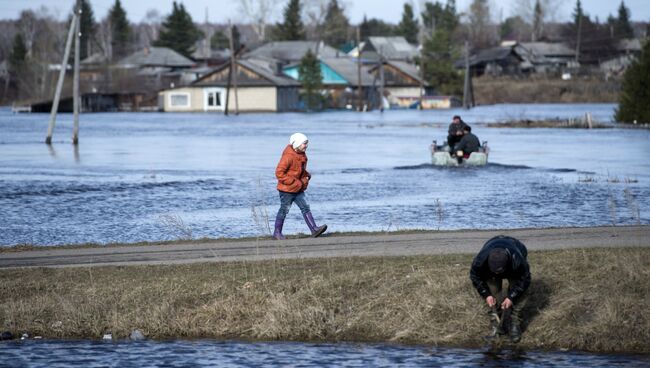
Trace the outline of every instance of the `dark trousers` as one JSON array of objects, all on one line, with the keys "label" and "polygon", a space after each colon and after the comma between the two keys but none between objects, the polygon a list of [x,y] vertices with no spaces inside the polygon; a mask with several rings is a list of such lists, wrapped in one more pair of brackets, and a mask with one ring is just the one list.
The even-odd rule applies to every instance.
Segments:
[{"label": "dark trousers", "polygon": [[457,143],[461,140],[462,136],[450,135],[448,135],[447,140],[447,142],[450,148],[450,152],[453,153],[455,153],[454,148]]},{"label": "dark trousers", "polygon": [[287,214],[288,214],[291,206],[294,202],[297,204],[300,209],[302,214],[310,212],[310,208],[306,200],[306,196],[304,192],[295,193],[291,193],[279,191],[280,203],[280,207],[277,214],[276,218],[285,219]]},{"label": "dark trousers", "polygon": [[[489,288],[491,293],[497,300],[497,310],[503,301],[507,296],[507,290],[509,289],[503,287],[503,279],[491,278],[487,280],[487,284]],[[520,325],[522,321],[522,312],[527,302],[528,297],[528,293],[526,290],[524,293],[518,296],[516,301],[513,301],[511,316],[512,321]],[[487,308],[489,313],[491,312],[491,308],[487,307],[487,304],[485,304]],[[510,282],[508,279],[508,285]]]}]

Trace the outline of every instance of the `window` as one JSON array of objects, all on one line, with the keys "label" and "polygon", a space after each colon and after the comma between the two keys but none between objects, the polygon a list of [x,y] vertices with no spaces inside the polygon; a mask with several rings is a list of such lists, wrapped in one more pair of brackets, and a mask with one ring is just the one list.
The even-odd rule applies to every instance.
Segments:
[{"label": "window", "polygon": [[209,88],[204,88],[204,111],[217,110],[224,110],[223,101],[223,96],[225,93],[225,89],[221,88],[215,88],[213,87]]},{"label": "window", "polygon": [[190,105],[189,100],[189,94],[187,93],[173,93],[175,94],[170,94],[170,105],[173,107],[189,107]]},{"label": "window", "polygon": [[220,107],[221,105],[221,93],[219,92],[208,92],[208,99],[207,103],[208,107]]}]

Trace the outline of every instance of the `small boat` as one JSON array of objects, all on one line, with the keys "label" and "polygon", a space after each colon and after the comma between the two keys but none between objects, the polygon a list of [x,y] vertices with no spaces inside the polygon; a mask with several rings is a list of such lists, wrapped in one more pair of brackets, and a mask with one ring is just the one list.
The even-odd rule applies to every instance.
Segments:
[{"label": "small boat", "polygon": [[437,145],[437,141],[434,139],[430,147],[432,158],[432,164],[435,166],[482,166],[486,165],[488,161],[489,149],[487,141],[483,141],[481,146],[478,152],[474,152],[469,155],[469,157],[460,159],[451,155],[451,150],[446,141],[443,145]]}]

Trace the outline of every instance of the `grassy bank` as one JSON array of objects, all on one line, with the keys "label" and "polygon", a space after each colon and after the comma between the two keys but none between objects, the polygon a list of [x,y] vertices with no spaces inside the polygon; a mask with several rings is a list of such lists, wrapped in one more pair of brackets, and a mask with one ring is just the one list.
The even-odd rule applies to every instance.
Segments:
[{"label": "grassy bank", "polygon": [[[322,341],[385,341],[457,346],[480,346],[488,324],[480,299],[470,285],[467,274],[472,257],[468,255],[282,260],[258,262],[212,263],[186,265],[0,270],[0,328],[18,334],[25,331],[49,338],[99,338],[108,329],[118,338],[126,338],[132,329],[140,329],[150,338],[227,338]],[[529,255],[533,276],[530,304],[526,314],[528,322],[521,345],[526,348],[558,349],[563,348],[607,352],[650,352],[650,248],[600,249],[533,252]]]},{"label": "grassy bank", "polygon": [[610,103],[619,101],[620,81],[615,79],[607,81],[597,78],[591,78],[587,79],[575,77],[570,80],[563,80],[559,78],[550,78],[534,77],[517,79],[504,77],[498,78],[486,76],[473,79],[474,94],[476,103],[483,105],[488,104],[513,103]]}]

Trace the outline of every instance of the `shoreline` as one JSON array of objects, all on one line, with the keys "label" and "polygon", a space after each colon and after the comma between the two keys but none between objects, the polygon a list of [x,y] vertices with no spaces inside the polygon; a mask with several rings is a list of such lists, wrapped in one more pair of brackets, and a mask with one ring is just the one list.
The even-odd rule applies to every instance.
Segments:
[{"label": "shoreline", "polygon": [[[0,270],[0,314],[4,327],[18,337],[24,332],[50,339],[90,338],[99,340],[105,331],[111,331],[117,340],[128,338],[131,330],[140,329],[148,339],[208,339],[256,341],[357,342],[476,348],[485,345],[481,337],[488,332],[488,320],[481,301],[467,277],[473,254],[437,254],[400,256],[279,259],[237,262],[59,268],[21,268]],[[532,250],[529,255],[533,276],[529,304],[526,309],[523,339],[515,348],[539,350],[572,350],[602,353],[650,353],[650,315],[646,313],[650,306],[650,246],[640,247]]]}]

